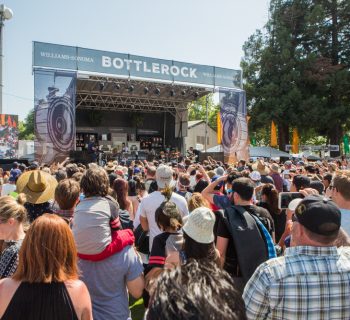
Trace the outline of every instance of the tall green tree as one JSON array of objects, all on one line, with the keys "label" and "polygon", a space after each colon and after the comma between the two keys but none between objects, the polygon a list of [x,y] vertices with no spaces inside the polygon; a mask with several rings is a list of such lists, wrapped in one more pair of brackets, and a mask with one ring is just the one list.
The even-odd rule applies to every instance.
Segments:
[{"label": "tall green tree", "polygon": [[34,115],[34,109],[32,109],[28,114],[23,122],[21,120],[19,123],[19,139],[22,140],[34,140]]},{"label": "tall green tree", "polygon": [[270,7],[270,17],[264,29],[258,31],[248,39],[243,48],[245,53],[241,65],[243,69],[248,106],[252,117],[250,121],[251,131],[257,132],[261,131],[265,132],[272,120],[277,124],[279,131],[279,145],[282,149],[289,140],[292,127],[297,127],[302,135],[309,135],[311,131],[318,135],[326,135],[331,143],[338,145],[343,131],[348,125],[350,116],[349,99],[349,68],[350,52],[349,47],[350,5],[348,0],[271,0]]},{"label": "tall green tree", "polygon": [[217,130],[217,114],[220,110],[220,106],[214,102],[213,95],[214,94],[209,94],[208,96],[204,96],[195,101],[191,102],[189,105],[189,120],[206,120],[206,116],[207,108],[208,106],[208,124],[212,129]]}]

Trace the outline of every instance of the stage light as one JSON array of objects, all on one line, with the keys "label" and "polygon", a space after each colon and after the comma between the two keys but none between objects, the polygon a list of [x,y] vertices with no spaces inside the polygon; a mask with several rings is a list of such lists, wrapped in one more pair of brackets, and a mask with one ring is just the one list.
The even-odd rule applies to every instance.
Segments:
[{"label": "stage light", "polygon": [[199,93],[197,92],[195,92],[194,95],[195,98],[198,98],[199,97]]},{"label": "stage light", "polygon": [[117,90],[121,89],[120,88],[120,84],[115,82],[114,84],[114,88]]},{"label": "stage light", "polygon": [[182,90],[181,93],[184,97],[186,94],[186,90]]},{"label": "stage light", "polygon": [[103,82],[99,82],[99,90],[102,91],[103,91],[105,87],[105,83]]},{"label": "stage light", "polygon": [[173,88],[170,92],[170,96],[173,97],[177,94],[176,93],[174,89]]},{"label": "stage light", "polygon": [[149,91],[148,87],[144,87],[144,94],[148,94]]},{"label": "stage light", "polygon": [[161,92],[159,88],[156,88],[154,92],[156,95],[160,95]]},{"label": "stage light", "polygon": [[131,84],[128,88],[128,90],[130,93],[134,91],[134,86],[132,85]]}]

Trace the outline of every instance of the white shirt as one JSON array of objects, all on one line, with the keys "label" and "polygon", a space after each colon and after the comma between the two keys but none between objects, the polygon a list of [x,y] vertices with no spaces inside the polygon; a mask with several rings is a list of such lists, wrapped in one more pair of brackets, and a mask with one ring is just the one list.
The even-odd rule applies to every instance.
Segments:
[{"label": "white shirt", "polygon": [[[134,225],[134,229],[138,226],[140,222],[140,216],[147,218],[149,226],[149,233],[150,237],[149,246],[150,252],[152,247],[154,237],[162,232],[158,227],[155,220],[155,212],[157,208],[161,205],[165,198],[160,191],[155,191],[150,194],[146,197],[142,199],[135,216]],[[177,206],[179,210],[182,217],[187,216],[189,213],[187,203],[184,197],[173,192],[170,201],[174,202]]]}]

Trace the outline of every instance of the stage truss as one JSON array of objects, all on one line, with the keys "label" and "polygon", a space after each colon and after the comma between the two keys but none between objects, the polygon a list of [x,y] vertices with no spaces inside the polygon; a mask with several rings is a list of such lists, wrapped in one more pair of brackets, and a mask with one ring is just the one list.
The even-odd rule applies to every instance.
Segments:
[{"label": "stage truss", "polygon": [[78,78],[77,83],[76,105],[78,109],[95,110],[125,111],[132,112],[146,112],[153,113],[168,112],[174,115],[180,112],[186,111],[190,102],[194,101],[213,91],[211,89],[200,87],[195,87],[188,85],[170,83],[162,83],[140,80],[120,79],[95,76],[90,76],[87,78]]}]

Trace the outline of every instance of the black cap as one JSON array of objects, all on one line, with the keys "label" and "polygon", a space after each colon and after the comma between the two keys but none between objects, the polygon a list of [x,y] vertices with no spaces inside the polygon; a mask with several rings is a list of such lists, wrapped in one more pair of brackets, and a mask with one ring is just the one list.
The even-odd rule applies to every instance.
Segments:
[{"label": "black cap", "polygon": [[327,198],[317,195],[310,195],[303,199],[300,203],[295,210],[295,214],[298,222],[310,231],[320,235],[329,236],[333,235],[339,230],[341,223],[341,214],[340,210],[335,203],[331,200]]}]

